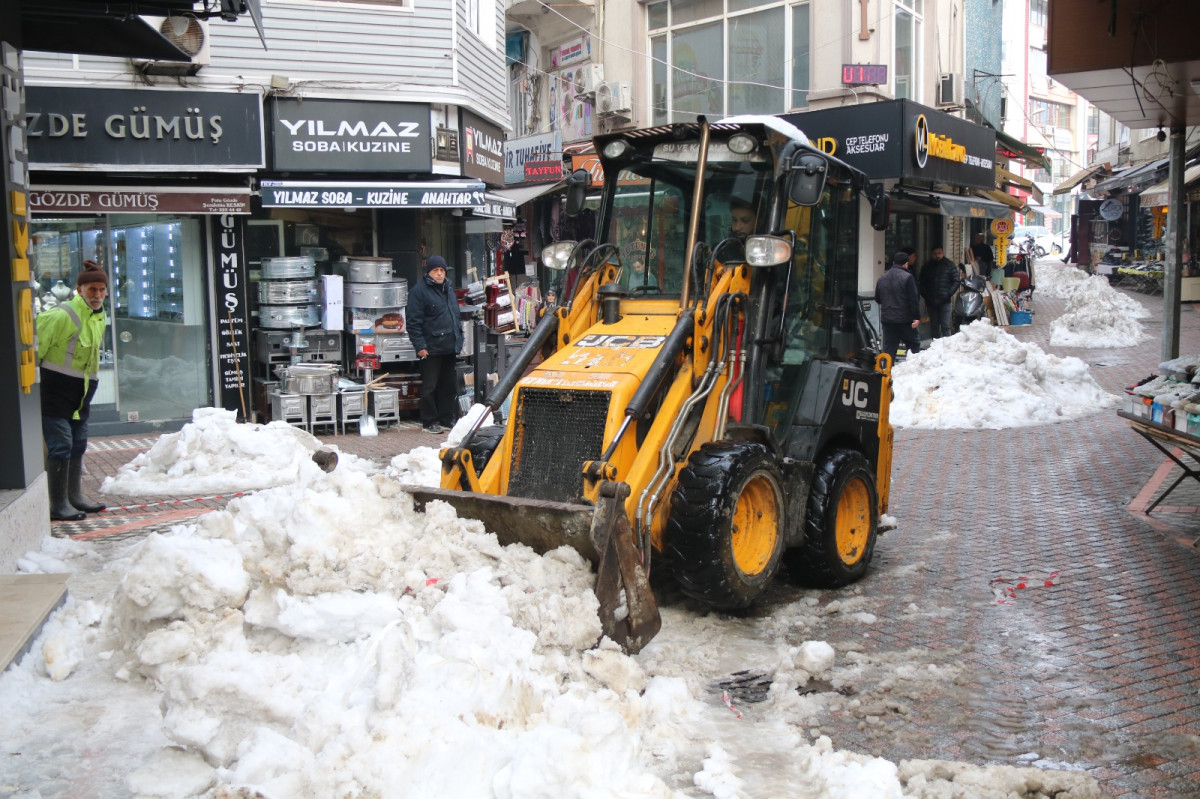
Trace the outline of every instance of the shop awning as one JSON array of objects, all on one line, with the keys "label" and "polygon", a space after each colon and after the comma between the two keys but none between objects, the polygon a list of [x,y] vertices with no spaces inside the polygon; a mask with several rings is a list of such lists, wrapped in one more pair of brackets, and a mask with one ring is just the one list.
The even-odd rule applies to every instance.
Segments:
[{"label": "shop awning", "polygon": [[914,191],[905,189],[894,198],[893,209],[905,210],[907,206],[919,207],[923,210],[935,208],[947,216],[990,219],[1010,216],[1011,212],[1006,206],[977,196],[963,195],[955,195],[932,191]]},{"label": "shop awning", "polygon": [[548,193],[565,188],[566,180],[547,183],[517,186],[495,190],[490,193],[506,198],[518,207]]},{"label": "shop awning", "polygon": [[345,182],[261,180],[262,207],[353,208],[447,208],[482,209],[486,207],[486,188],[484,183],[471,181],[395,182]]},{"label": "shop awning", "polygon": [[[1140,202],[1143,207],[1167,205],[1169,196],[1169,179],[1165,179],[1161,182],[1140,192]],[[1186,169],[1184,177],[1184,188],[1188,188],[1200,181],[1200,165],[1194,165]]]},{"label": "shop awning", "polygon": [[1080,170],[1054,188],[1053,195],[1059,195],[1066,194],[1072,191],[1078,185],[1102,172],[1106,172],[1109,168],[1109,164],[1097,164]]},{"label": "shop awning", "polygon": [[1028,210],[1042,215],[1046,219],[1054,219],[1062,217],[1062,213],[1050,207],[1039,204],[1029,203],[1028,206]]},{"label": "shop awning", "polygon": [[1013,212],[1023,212],[1026,208],[1025,202],[1022,198],[997,190],[978,190],[977,188],[976,193],[979,197],[990,199],[1005,208],[1004,212],[1001,216],[1007,217]]},{"label": "shop awning", "polygon": [[1144,187],[1148,187],[1165,179],[1166,173],[1169,168],[1169,158],[1162,158],[1123,171],[1096,184],[1093,192],[1109,192],[1125,189],[1131,192],[1136,192]]},{"label": "shop awning", "polygon": [[1029,193],[1037,203],[1041,203],[1044,199],[1042,191],[1033,181],[1029,179],[1011,172],[998,165],[996,167],[997,186],[1012,186],[1023,190]]},{"label": "shop awning", "polygon": [[197,214],[250,214],[250,192],[249,187],[195,186],[174,186],[170,187],[45,185],[31,187],[28,196],[29,211],[39,214],[165,213]]},{"label": "shop awning", "polygon": [[1047,170],[1051,169],[1050,164],[1042,149],[1021,141],[1003,131],[995,130],[998,152],[1002,152],[1009,157],[1018,159],[1030,166]]}]

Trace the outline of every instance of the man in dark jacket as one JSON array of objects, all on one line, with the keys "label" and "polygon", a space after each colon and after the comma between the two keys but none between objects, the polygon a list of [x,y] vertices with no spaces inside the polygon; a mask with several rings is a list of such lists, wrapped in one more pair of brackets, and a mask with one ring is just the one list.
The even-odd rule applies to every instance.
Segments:
[{"label": "man in dark jacket", "polygon": [[419,408],[423,428],[427,432],[438,434],[453,426],[456,419],[456,358],[463,345],[463,335],[456,295],[446,282],[446,262],[440,255],[430,255],[425,264],[426,277],[409,292],[406,314],[406,329],[420,362],[422,382],[420,391]]},{"label": "man in dark jacket", "polygon": [[919,283],[920,294],[925,300],[930,317],[932,337],[937,338],[951,335],[951,306],[953,297],[959,282],[959,270],[953,262],[944,256],[944,249],[940,246],[933,248],[930,260],[925,263],[920,272]]},{"label": "man in dark jacket", "polygon": [[908,354],[919,352],[920,346],[918,328],[920,321],[919,294],[916,280],[908,269],[909,254],[900,250],[893,256],[891,266],[876,283],[875,298],[880,307],[880,318],[882,329],[884,351],[895,357],[900,341],[905,343]]}]

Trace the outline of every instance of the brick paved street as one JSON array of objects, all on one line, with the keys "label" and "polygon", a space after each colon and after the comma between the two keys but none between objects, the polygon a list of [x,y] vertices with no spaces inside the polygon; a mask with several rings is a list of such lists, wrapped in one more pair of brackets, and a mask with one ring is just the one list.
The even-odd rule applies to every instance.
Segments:
[{"label": "brick paved street", "polygon": [[[878,619],[864,636],[861,624],[832,625],[823,632],[835,649],[877,656],[900,655],[914,662],[961,666],[961,677],[941,690],[909,700],[904,708],[868,721],[845,710],[819,724],[836,746],[890,758],[933,758],[1088,770],[1112,797],[1200,797],[1200,552],[1190,545],[1200,533],[1200,491],[1195,484],[1182,486],[1149,517],[1139,512],[1178,472],[1162,468],[1166,460],[1108,408],[1080,421],[999,431],[897,430],[891,509],[900,526],[880,539],[873,571],[853,592]],[[1151,310],[1145,343],[1126,349],[1049,348],[1049,323],[1062,312],[1063,302],[1037,297],[1033,325],[1009,331],[1054,353],[1084,358],[1101,387],[1114,393],[1156,370],[1160,353],[1161,298],[1133,294]],[[55,534],[98,540],[143,534],[224,504],[228,497],[175,497],[158,506],[122,508],[75,524],[55,523]],[[398,452],[441,441],[404,421],[371,439],[353,435],[322,437],[342,450],[383,462]],[[86,458],[90,488],[152,443],[152,439],[95,440]],[[1186,305],[1182,313],[1181,354],[1200,353],[1200,311]],[[139,506],[156,500],[104,497],[111,506]]]}]

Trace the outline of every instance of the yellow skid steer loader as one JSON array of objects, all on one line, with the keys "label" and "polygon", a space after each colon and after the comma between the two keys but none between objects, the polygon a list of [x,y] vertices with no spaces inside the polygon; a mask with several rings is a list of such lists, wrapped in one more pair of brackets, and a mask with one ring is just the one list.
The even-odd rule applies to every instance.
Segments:
[{"label": "yellow skid steer loader", "polygon": [[[880,514],[886,511],[892,453],[890,359],[882,354],[859,301],[860,281],[874,288],[872,261],[860,258],[860,218],[879,231],[887,226],[888,199],[860,172],[810,146],[802,132],[773,117],[709,123],[705,120],[601,136],[594,140],[605,174],[595,240],[553,243],[543,254],[543,263],[561,275],[561,305],[543,317],[511,368],[487,396],[491,411],[512,397],[506,426],[473,427],[460,445],[443,451],[441,488],[409,487],[419,506],[432,499],[448,500],[465,517],[478,518],[505,543],[522,542],[542,552],[570,545],[595,564],[603,630],[629,652],[637,652],[657,633],[661,623],[648,578],[651,567],[668,569],[688,595],[716,609],[742,608],[755,601],[783,564],[811,586],[838,587],[862,577],[871,561]],[[570,176],[567,213],[582,209],[591,178],[582,170]]]}]

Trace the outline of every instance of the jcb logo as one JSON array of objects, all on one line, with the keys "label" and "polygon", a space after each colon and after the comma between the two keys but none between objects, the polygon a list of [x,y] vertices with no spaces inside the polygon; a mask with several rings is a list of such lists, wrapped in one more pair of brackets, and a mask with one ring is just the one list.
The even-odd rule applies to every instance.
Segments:
[{"label": "jcb logo", "polygon": [[853,406],[857,408],[865,408],[868,404],[868,400],[869,388],[867,383],[860,381],[854,381],[844,378],[843,383],[842,403],[846,406]]}]

